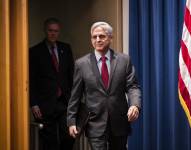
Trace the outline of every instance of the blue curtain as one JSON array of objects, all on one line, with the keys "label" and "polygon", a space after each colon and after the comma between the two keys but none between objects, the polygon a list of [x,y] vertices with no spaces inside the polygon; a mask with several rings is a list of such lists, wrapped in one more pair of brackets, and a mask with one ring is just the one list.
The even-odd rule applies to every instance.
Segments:
[{"label": "blue curtain", "polygon": [[185,0],[129,0],[130,24],[129,37],[130,43],[129,48],[132,61],[136,68],[138,78],[141,85],[143,94],[142,99],[142,104],[143,108],[139,120],[133,123],[133,134],[129,138],[129,150],[191,150],[191,131],[185,114],[179,102],[177,89],[178,77],[178,57],[182,32],[183,21],[185,4]]}]

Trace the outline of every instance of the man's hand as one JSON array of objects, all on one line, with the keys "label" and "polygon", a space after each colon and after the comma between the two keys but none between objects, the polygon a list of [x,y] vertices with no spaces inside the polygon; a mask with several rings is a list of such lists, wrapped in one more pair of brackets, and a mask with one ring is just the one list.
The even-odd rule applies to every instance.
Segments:
[{"label": "man's hand", "polygon": [[127,114],[128,118],[128,122],[129,120],[130,122],[134,121],[138,118],[139,114],[139,110],[137,106],[130,106],[130,107]]},{"label": "man's hand", "polygon": [[35,118],[38,119],[42,119],[42,115],[40,109],[38,105],[34,105],[36,106],[32,106],[32,112]]},{"label": "man's hand", "polygon": [[70,136],[72,136],[73,138],[77,138],[75,137],[79,134],[78,133],[77,129],[75,125],[73,125],[69,127],[69,132]]}]

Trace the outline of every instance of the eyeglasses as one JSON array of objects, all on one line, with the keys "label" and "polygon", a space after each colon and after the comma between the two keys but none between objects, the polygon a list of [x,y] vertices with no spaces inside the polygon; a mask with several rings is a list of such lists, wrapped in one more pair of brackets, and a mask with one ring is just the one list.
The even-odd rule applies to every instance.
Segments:
[{"label": "eyeglasses", "polygon": [[93,35],[91,38],[94,40],[100,39],[101,40],[106,40],[108,36],[109,35],[101,34],[99,35]]}]

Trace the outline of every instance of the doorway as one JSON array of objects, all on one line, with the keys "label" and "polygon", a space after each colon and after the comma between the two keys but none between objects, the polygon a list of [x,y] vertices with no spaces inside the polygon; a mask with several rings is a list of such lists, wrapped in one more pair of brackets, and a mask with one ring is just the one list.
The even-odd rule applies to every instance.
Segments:
[{"label": "doorway", "polygon": [[[82,0],[78,1],[74,0],[60,0],[48,1],[44,2],[43,0],[33,1],[35,0],[28,0],[29,18],[29,47],[33,46],[43,40],[44,36],[43,29],[43,24],[44,20],[50,17],[55,17],[61,20],[63,26],[61,32],[59,40],[70,44],[75,58],[76,59],[92,51],[92,48],[90,38],[90,28],[93,23],[97,21],[104,21],[110,23],[114,30],[114,39],[112,44],[112,48],[122,52],[122,12],[122,0]],[[88,150],[89,148],[86,138],[82,137],[75,147],[75,150]],[[30,136],[35,136],[31,134]]]}]

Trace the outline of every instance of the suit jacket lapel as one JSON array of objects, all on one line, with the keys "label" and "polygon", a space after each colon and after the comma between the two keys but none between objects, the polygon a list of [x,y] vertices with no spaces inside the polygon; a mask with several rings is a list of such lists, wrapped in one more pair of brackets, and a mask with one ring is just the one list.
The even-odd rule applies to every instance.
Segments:
[{"label": "suit jacket lapel", "polygon": [[64,59],[67,59],[65,58],[64,57],[64,47],[60,44],[57,42],[57,47],[58,57],[59,61],[58,62],[59,66],[59,70],[63,68],[63,67],[60,66],[65,64],[63,64]]},{"label": "suit jacket lapel", "polygon": [[114,51],[110,49],[111,53],[111,57],[110,55],[111,59],[110,66],[110,75],[109,80],[108,91],[110,88],[111,84],[113,75],[117,64],[117,55]]},{"label": "suit jacket lapel", "polygon": [[52,62],[51,54],[50,54],[49,50],[45,41],[44,40],[42,46],[43,46],[42,50],[42,54],[39,55],[43,55],[42,56],[45,60],[46,61],[48,66],[50,65],[51,66],[54,68],[54,66]]},{"label": "suit jacket lapel", "polygon": [[94,53],[91,53],[90,56],[90,62],[92,69],[92,70],[94,74],[98,80],[102,88],[106,91],[106,90],[102,81],[101,75],[100,74],[99,69],[97,65],[97,61]]},{"label": "suit jacket lapel", "polygon": [[61,55],[62,51],[63,51],[61,46],[59,46],[61,45],[57,43],[57,50],[59,62],[58,60],[59,68],[60,71],[60,67],[62,60],[62,56]]}]

